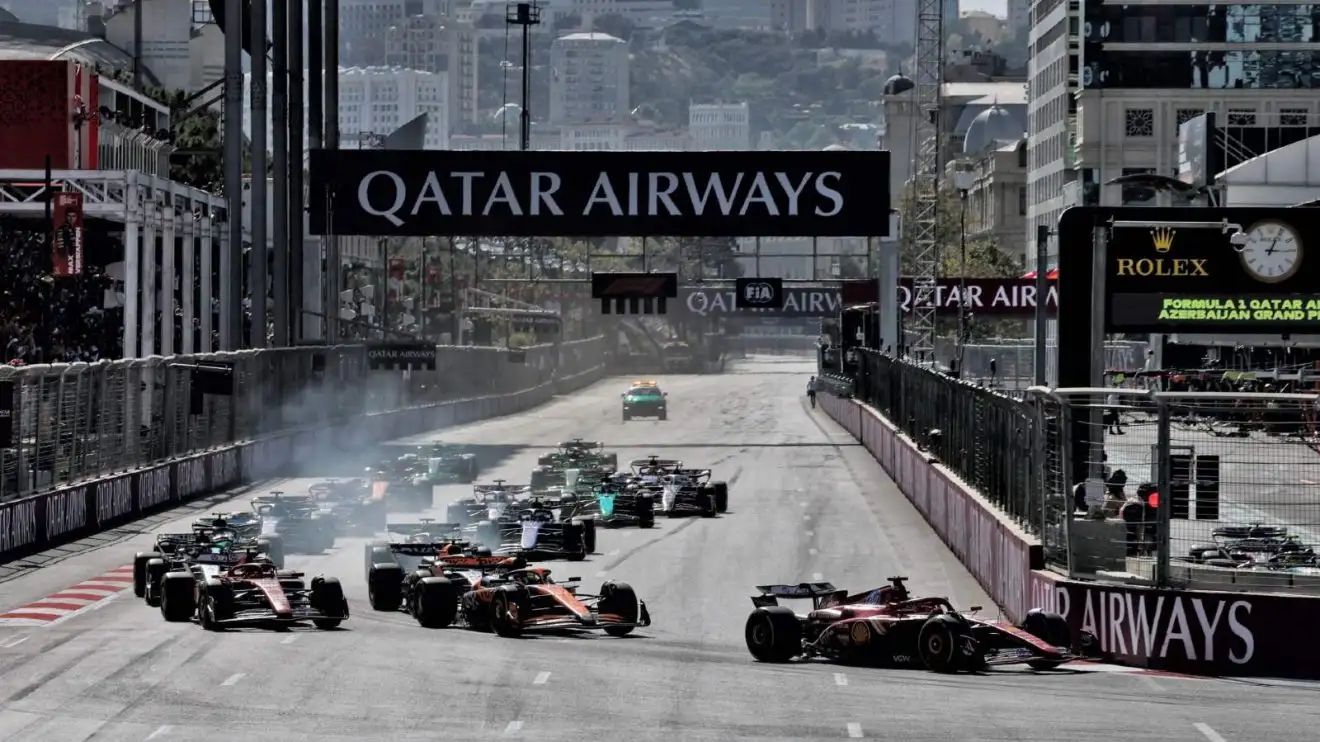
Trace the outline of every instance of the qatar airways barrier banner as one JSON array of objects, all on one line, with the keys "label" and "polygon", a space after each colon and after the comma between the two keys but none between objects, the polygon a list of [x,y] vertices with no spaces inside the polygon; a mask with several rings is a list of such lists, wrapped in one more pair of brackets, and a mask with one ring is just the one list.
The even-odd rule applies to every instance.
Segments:
[{"label": "qatar airways barrier banner", "polygon": [[1162,590],[1070,581],[1032,567],[1041,565],[1040,545],[997,514],[989,505],[924,455],[881,416],[860,403],[822,393],[821,408],[866,447],[954,553],[1011,619],[1018,622],[1033,607],[1063,614],[1074,632],[1089,631],[1097,637],[1101,651],[1114,661],[1168,671],[1227,676],[1265,676],[1320,679],[1320,646],[1296,639],[1298,635],[1287,627],[1308,626],[1320,620],[1320,597]]}]

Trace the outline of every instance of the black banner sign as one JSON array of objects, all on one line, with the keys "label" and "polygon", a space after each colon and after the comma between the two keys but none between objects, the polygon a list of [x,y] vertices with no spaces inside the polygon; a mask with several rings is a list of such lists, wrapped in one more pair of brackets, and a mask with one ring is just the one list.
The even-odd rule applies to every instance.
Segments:
[{"label": "black banner sign", "polygon": [[[542,151],[534,152],[313,150],[310,160],[311,234],[589,237],[594,236],[887,236],[889,220],[875,217],[889,209],[889,153],[884,151],[594,152]],[[330,224],[324,199],[328,187]]]},{"label": "black banner sign", "polygon": [[15,407],[15,397],[16,385],[11,381],[0,381],[0,448],[9,448],[13,446],[13,411]]},{"label": "black banner sign", "polygon": [[1066,582],[1056,582],[1055,609],[1066,618],[1074,633],[1084,630],[1096,635],[1102,651],[1116,660],[1153,669],[1221,676],[1265,676],[1320,679],[1320,648],[1306,642],[1298,643],[1293,632],[1279,631],[1276,627],[1320,620],[1320,597],[1193,591],[1170,591]]},{"label": "black banner sign", "polygon": [[757,277],[755,278],[737,278],[735,289],[736,305],[738,309],[759,309],[783,307],[785,301],[782,278]]},{"label": "black banner sign", "polygon": [[437,366],[437,347],[432,343],[406,343],[400,342],[372,343],[368,342],[366,348],[369,368],[373,370],[400,370],[404,369],[421,370],[435,370]]},{"label": "black banner sign", "polygon": [[[1300,219],[1296,209],[1239,208],[1214,210],[1207,227],[1188,227],[1184,221],[1170,221],[1169,226],[1113,228],[1106,259],[1107,328],[1114,332],[1271,333],[1308,333],[1320,330],[1320,252],[1312,257],[1310,250],[1320,251],[1320,230],[1311,219]],[[1190,215],[1204,210],[1179,210]]]},{"label": "black banner sign", "polygon": [[836,317],[842,308],[841,292],[836,288],[784,287],[782,291],[782,305],[778,308],[738,309],[738,293],[735,287],[722,288],[690,288],[680,290],[680,298],[687,311],[700,316],[733,316],[762,313],[779,317]]},{"label": "black banner sign", "polygon": [[676,297],[678,292],[677,273],[592,273],[592,297],[600,300],[601,314],[667,314],[667,300]]}]

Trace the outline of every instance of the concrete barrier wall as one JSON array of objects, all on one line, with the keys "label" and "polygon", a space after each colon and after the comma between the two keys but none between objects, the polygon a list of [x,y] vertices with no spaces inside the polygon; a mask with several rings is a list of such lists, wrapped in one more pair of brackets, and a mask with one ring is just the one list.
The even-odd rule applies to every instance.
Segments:
[{"label": "concrete barrier wall", "polygon": [[519,392],[482,396],[382,412],[368,413],[341,423],[280,432],[132,471],[94,479],[0,504],[0,564],[120,526],[161,510],[237,486],[285,475],[300,461],[337,451],[358,451],[380,442],[479,420],[522,412],[603,378],[607,368],[602,364]]}]

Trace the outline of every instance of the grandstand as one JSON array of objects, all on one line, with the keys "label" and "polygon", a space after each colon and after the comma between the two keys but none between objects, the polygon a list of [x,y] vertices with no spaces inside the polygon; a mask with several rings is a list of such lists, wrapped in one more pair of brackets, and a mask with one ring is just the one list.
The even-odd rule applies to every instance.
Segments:
[{"label": "grandstand", "polygon": [[[48,26],[0,22],[0,84],[19,90],[26,107],[0,124],[0,140],[25,144],[0,150],[0,275],[7,290],[0,299],[0,362],[25,364],[202,352],[217,349],[219,260],[226,229],[223,198],[169,180],[171,112],[169,107],[134,89],[135,73],[146,88],[160,86],[148,68],[135,69],[132,55],[97,36]],[[51,224],[54,196],[63,193],[75,205],[76,238],[60,239]],[[55,254],[75,244],[77,270]]]}]

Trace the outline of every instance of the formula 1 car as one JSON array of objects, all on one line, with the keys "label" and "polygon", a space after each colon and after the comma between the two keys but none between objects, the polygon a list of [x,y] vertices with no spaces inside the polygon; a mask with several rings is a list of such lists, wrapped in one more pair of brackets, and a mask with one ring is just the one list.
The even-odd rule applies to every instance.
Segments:
[{"label": "formula 1 car", "polygon": [[538,466],[550,466],[557,469],[574,468],[582,469],[605,468],[612,472],[617,468],[617,454],[604,452],[604,443],[593,441],[587,441],[579,438],[559,443],[559,451],[538,457]]},{"label": "formula 1 car", "polygon": [[475,541],[498,555],[517,555],[529,559],[566,559],[572,561],[582,561],[595,547],[595,522],[590,520],[557,520],[550,503],[532,501],[515,514],[507,513],[502,519],[478,523],[475,529]]},{"label": "formula 1 car", "polygon": [[526,485],[508,485],[505,480],[498,479],[492,484],[473,485],[473,495],[453,502],[447,507],[447,520],[465,526],[478,521],[499,519],[510,506],[531,493],[531,487]]},{"label": "formula 1 car", "polygon": [[440,555],[423,559],[414,570],[407,572],[398,563],[386,561],[374,566],[369,576],[373,609],[382,610],[406,609],[425,628],[444,628],[457,624],[476,630],[491,631],[503,637],[516,637],[529,630],[600,630],[619,638],[652,623],[647,608],[628,583],[604,582],[598,595],[578,593],[576,577],[565,583],[555,583],[545,568],[528,568],[521,558],[478,554]]},{"label": "formula 1 car", "polygon": [[332,479],[309,487],[309,495],[319,504],[321,512],[326,513],[336,523],[337,533],[347,535],[369,535],[380,531],[386,523],[385,488],[362,479],[338,480]]},{"label": "formula 1 car", "polygon": [[322,509],[310,495],[288,495],[279,491],[273,491],[266,495],[251,499],[253,510],[262,520],[262,533],[280,535],[286,553],[319,553],[334,547],[337,528],[334,518]]},{"label": "formula 1 car", "polygon": [[1296,569],[1317,567],[1317,558],[1314,548],[1288,532],[1285,527],[1257,525],[1233,525],[1216,528],[1212,531],[1213,544],[1196,544],[1189,549],[1188,561],[1224,568]]},{"label": "formula 1 car", "polygon": [[204,560],[185,569],[171,571],[163,577],[160,609],[167,622],[186,622],[196,618],[203,628],[210,631],[221,631],[231,626],[288,624],[309,621],[322,631],[336,628],[349,617],[349,607],[339,582],[336,578],[319,576],[306,583],[302,572],[282,571],[269,561],[240,561],[233,555],[204,555]]},{"label": "formula 1 car", "polygon": [[[588,482],[574,481],[560,494],[560,507],[561,519],[570,519],[593,522],[601,527],[627,527],[652,528],[655,523],[655,498],[651,491],[641,489],[637,484],[629,484],[623,479],[606,478]],[[594,543],[590,550],[594,551]]]},{"label": "formula 1 car", "polygon": [[388,460],[374,467],[366,467],[365,476],[371,484],[373,496],[383,499],[387,508],[409,511],[425,511],[434,505],[434,485],[424,473],[419,473],[413,465],[405,461]]},{"label": "formula 1 car", "polygon": [[[417,560],[423,557],[432,557],[438,554],[465,553],[474,548],[474,544],[460,536],[458,523],[439,523],[431,519],[421,519],[417,522],[408,523],[392,522],[387,524],[385,529],[390,540],[374,541],[365,546],[367,575],[370,575],[372,565],[379,562],[395,562],[406,565],[406,572],[416,568]],[[396,540],[395,536],[401,536],[403,540]]]},{"label": "formula 1 car", "polygon": [[405,446],[390,445],[384,446],[384,461],[390,463],[385,469],[396,474],[421,479],[430,484],[473,483],[479,474],[478,458],[463,447],[444,443],[430,443]]},{"label": "formula 1 car", "polygon": [[235,532],[224,528],[225,521],[221,518],[212,518],[212,522],[218,523],[220,527],[194,525],[193,530],[187,533],[158,533],[152,552],[139,552],[135,555],[133,567],[134,596],[146,599],[149,605],[158,605],[158,596],[152,592],[152,586],[159,584],[160,579],[173,565],[186,564],[201,553],[256,553],[278,565],[283,565],[284,557],[282,543],[277,535],[258,538],[242,538]]},{"label": "formula 1 car", "polygon": [[[1031,611],[1020,626],[976,616],[977,606],[966,612],[955,611],[947,599],[938,597],[912,598],[905,588],[906,577],[890,577],[890,585],[851,595],[827,582],[758,586],[760,594],[751,598],[755,607],[745,625],[745,640],[750,653],[759,661],[777,663],[818,658],[849,664],[924,668],[937,672],[979,671],[991,666],[1024,664],[1036,670],[1052,669],[1082,656],[1095,645],[1095,638],[1086,633],[1075,641],[1066,622],[1060,615]],[[778,599],[812,599],[814,609],[805,615],[797,615],[789,608],[778,605]]]},{"label": "formula 1 car", "polygon": [[261,517],[254,512],[222,512],[214,513],[210,516],[196,519],[193,524],[194,530],[203,529],[224,530],[233,532],[240,539],[255,539],[263,536],[263,526]]},{"label": "formula 1 car", "polygon": [[635,483],[644,489],[648,488],[660,491],[661,511],[671,516],[698,514],[708,517],[728,511],[728,483],[723,481],[711,481],[713,474],[710,469],[685,469],[682,461],[665,459],[652,455],[645,459],[634,460],[630,464],[632,475],[630,482]]}]

